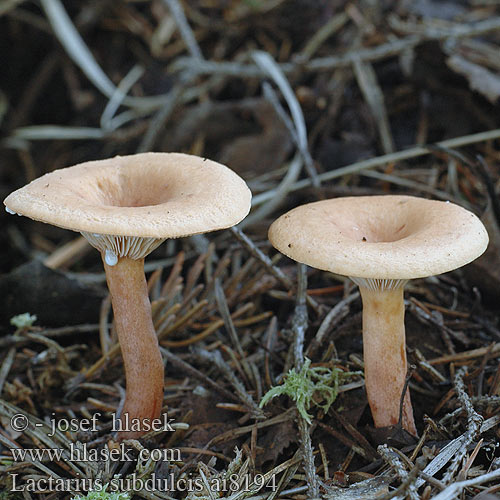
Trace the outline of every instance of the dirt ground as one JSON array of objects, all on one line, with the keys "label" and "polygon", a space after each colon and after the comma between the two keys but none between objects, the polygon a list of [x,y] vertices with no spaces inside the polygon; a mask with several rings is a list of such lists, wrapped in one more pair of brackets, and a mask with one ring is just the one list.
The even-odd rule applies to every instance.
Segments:
[{"label": "dirt ground", "polygon": [[[224,163],[245,179],[253,194],[252,212],[236,229],[167,241],[145,259],[154,322],[166,365],[163,409],[176,423],[175,432],[155,432],[125,443],[128,459],[103,456],[102,451],[119,447],[111,422],[124,400],[125,377],[100,255],[77,233],[2,212],[0,257],[0,499],[69,499],[109,485],[87,498],[264,499],[492,499],[500,496],[500,204],[498,200],[500,161],[500,3],[496,0],[345,1],[341,0],[37,0],[5,0],[0,3],[0,126],[1,130],[0,197],[48,172],[86,161],[150,151],[190,153]],[[407,357],[411,367],[409,381],[418,437],[410,435],[399,426],[375,429],[364,387],[361,301],[356,286],[348,278],[297,264],[271,247],[266,231],[276,218],[297,205],[336,197],[385,194],[409,195],[455,203],[480,216],[489,234],[489,249],[477,261],[450,273],[411,281],[405,288]],[[316,382],[301,404],[298,388],[285,392],[287,380],[305,365]],[[64,422],[81,422],[99,414],[97,430],[65,429]],[[60,455],[20,455],[11,450],[62,450]],[[280,394],[264,406],[258,404],[273,386]],[[12,426],[15,418],[27,419],[27,429]],[[329,380],[326,390],[311,373]],[[50,436],[53,423],[62,422],[60,431]]]}]

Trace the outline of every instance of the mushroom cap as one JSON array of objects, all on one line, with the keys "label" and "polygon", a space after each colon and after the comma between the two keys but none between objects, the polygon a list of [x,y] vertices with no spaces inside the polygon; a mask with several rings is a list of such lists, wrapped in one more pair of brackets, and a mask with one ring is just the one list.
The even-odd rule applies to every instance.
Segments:
[{"label": "mushroom cap", "polygon": [[484,252],[488,243],[488,235],[482,223],[474,214],[455,204],[407,196],[387,195],[379,196],[345,197],[316,202],[300,206],[279,217],[270,227],[269,238],[274,247],[292,259],[319,269],[347,276],[374,279],[410,279],[440,274],[460,267],[474,260]]},{"label": "mushroom cap", "polygon": [[251,193],[246,184],[237,174],[223,165],[200,157],[178,153],[144,153],[88,162],[48,173],[9,195],[3,202],[9,210],[33,219],[71,230],[93,233],[154,238],[174,238],[226,228],[238,223],[247,215],[250,209]]}]

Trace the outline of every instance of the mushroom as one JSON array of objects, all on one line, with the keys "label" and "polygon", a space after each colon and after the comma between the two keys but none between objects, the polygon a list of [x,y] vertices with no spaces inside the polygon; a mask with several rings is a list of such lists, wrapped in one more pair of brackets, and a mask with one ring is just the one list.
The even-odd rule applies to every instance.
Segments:
[{"label": "mushroom", "polygon": [[[422,278],[450,271],[471,262],[484,252],[488,243],[488,234],[479,219],[472,213],[454,204],[408,196],[387,195],[338,198],[311,203],[296,208],[278,218],[270,227],[269,238],[273,246],[292,259],[319,269],[350,277],[359,286],[363,305],[363,342],[366,391],[375,426],[385,427],[397,424],[400,416],[400,403],[407,375],[407,366],[405,346],[404,309],[403,291],[407,281],[414,278]],[[409,393],[406,391],[402,408],[402,427],[413,435],[417,435]]]},{"label": "mushroom", "polygon": [[120,439],[141,436],[152,421],[160,416],[163,402],[164,368],[151,316],[151,309],[144,272],[144,258],[168,238],[176,238],[230,227],[242,220],[250,209],[251,194],[245,182],[236,174],[225,166],[203,158],[179,153],[145,153],[89,162],[51,172],[10,194],[4,201],[7,211],[82,233],[92,245],[101,252],[125,368],[126,384],[126,397],[121,416]]}]

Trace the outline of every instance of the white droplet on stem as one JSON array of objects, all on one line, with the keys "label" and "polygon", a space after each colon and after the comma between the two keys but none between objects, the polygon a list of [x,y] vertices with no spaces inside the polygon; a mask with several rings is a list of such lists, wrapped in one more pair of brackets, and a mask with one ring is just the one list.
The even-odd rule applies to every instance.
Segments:
[{"label": "white droplet on stem", "polygon": [[106,249],[105,254],[105,261],[107,265],[112,266],[116,265],[118,261],[118,257],[112,250]]}]

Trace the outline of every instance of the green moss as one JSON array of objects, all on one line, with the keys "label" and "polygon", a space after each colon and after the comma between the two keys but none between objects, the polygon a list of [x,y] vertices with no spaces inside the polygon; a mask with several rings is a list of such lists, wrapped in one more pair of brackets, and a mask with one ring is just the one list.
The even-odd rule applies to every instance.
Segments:
[{"label": "green moss", "polygon": [[16,493],[4,490],[5,491],[0,492],[0,500],[23,500],[23,497],[21,493]]},{"label": "green moss", "polygon": [[130,500],[131,497],[129,493],[117,492],[106,492],[107,486],[105,486],[102,490],[96,491],[91,491],[85,496],[77,496],[72,498],[72,500]]},{"label": "green moss", "polygon": [[272,388],[265,394],[260,403],[260,407],[264,406],[272,399],[283,394],[288,396],[293,399],[301,416],[311,425],[311,415],[307,412],[312,404],[321,408],[326,413],[338,395],[339,385],[352,376],[360,373],[356,372],[345,372],[339,368],[317,367],[311,367],[311,362],[307,357],[301,369],[298,373],[294,369],[290,370],[285,377],[283,384]]}]

